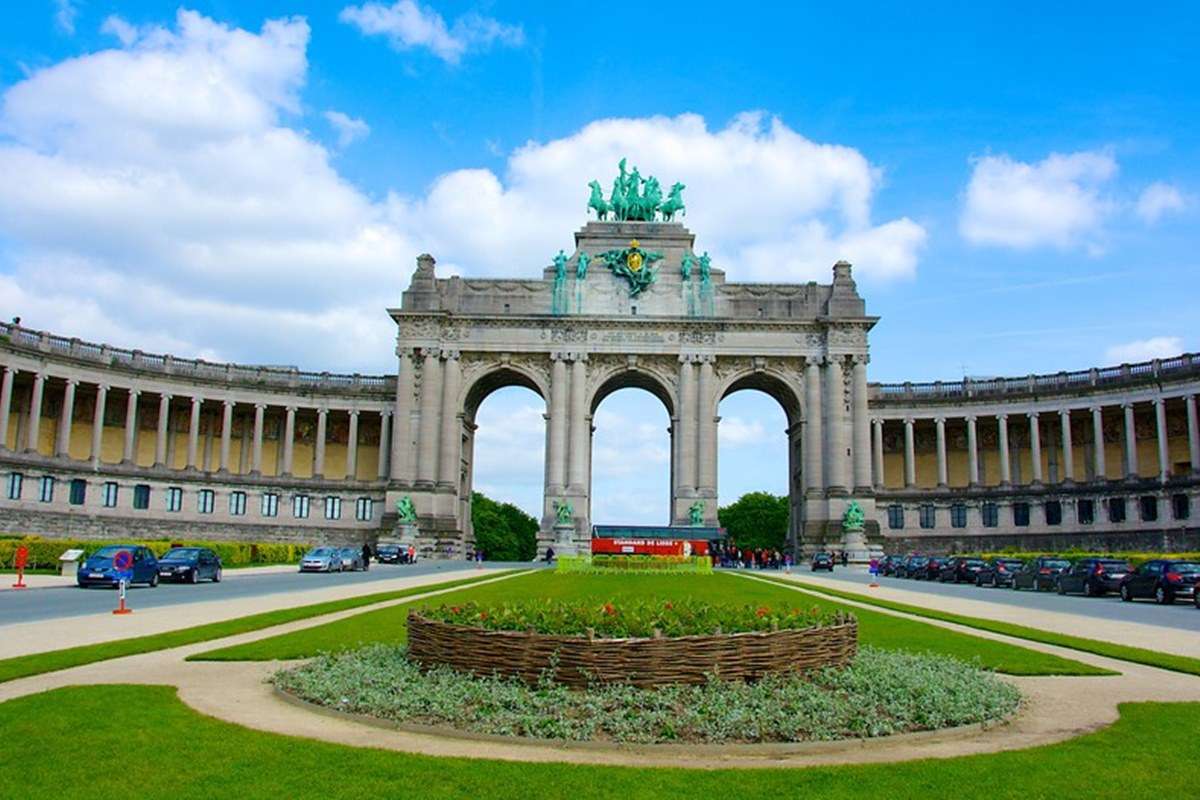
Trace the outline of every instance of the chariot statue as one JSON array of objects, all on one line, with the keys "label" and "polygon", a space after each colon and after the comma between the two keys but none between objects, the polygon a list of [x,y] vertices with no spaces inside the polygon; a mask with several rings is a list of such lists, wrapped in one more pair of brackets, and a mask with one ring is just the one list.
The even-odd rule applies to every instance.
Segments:
[{"label": "chariot statue", "polygon": [[614,179],[609,199],[605,202],[599,181],[593,180],[588,183],[591,192],[587,207],[596,211],[598,220],[607,220],[610,211],[616,221],[654,221],[660,214],[663,221],[672,221],[676,213],[686,213],[681,194],[686,185],[679,183],[674,183],[665,201],[661,185],[655,175],[643,179],[636,165],[627,171],[626,166],[627,159],[622,158],[618,165],[618,176]]}]

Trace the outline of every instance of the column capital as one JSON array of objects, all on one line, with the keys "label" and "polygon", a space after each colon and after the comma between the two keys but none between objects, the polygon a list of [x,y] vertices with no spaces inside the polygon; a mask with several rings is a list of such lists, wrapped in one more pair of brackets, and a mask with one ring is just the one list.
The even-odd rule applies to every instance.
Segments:
[{"label": "column capital", "polygon": [[129,388],[127,391],[130,396],[135,398],[140,396],[142,390],[135,388]]},{"label": "column capital", "polygon": [[1067,408],[1060,408],[1057,413],[1062,417],[1069,417],[1073,409]]},{"label": "column capital", "polygon": [[97,386],[97,391],[102,391],[106,393],[111,389],[111,385],[106,383],[98,383]]},{"label": "column capital", "polygon": [[350,408],[347,412],[350,417],[357,418],[360,412],[360,410],[356,408]]},{"label": "column capital", "polygon": [[451,361],[458,360],[461,354],[461,351],[452,349],[443,349],[441,352],[441,356],[444,360]]},{"label": "column capital", "polygon": [[68,377],[63,380],[67,386],[77,386],[80,382],[78,378]]},{"label": "column capital", "polygon": [[880,417],[875,417],[871,419],[872,424],[875,425],[882,426],[884,422],[884,419]]},{"label": "column capital", "polygon": [[379,411],[380,416],[383,418],[388,418],[392,416],[393,412],[393,408],[386,408]]},{"label": "column capital", "polygon": [[717,355],[713,354],[700,354],[698,357],[699,362],[703,365],[705,364],[714,365],[717,360]]},{"label": "column capital", "polygon": [[289,415],[293,415],[298,411],[298,406],[294,405],[288,405],[284,407],[286,411]]},{"label": "column capital", "polygon": [[866,366],[870,362],[869,354],[863,353],[856,354],[851,354],[851,360],[855,366]]},{"label": "column capital", "polygon": [[432,359],[438,359],[441,351],[435,347],[430,347],[426,348],[421,348],[423,358],[427,360]]},{"label": "column capital", "polygon": [[694,363],[699,360],[698,355],[691,353],[681,353],[678,357],[678,362],[687,364]]},{"label": "column capital", "polygon": [[588,353],[584,352],[570,352],[565,354],[566,359],[575,363],[586,363],[588,360]]},{"label": "column capital", "polygon": [[326,407],[318,407],[316,410],[319,417],[327,416],[329,409]]},{"label": "column capital", "polygon": [[1121,402],[1122,409],[1127,410],[1133,410],[1135,405],[1136,404],[1132,401]]},{"label": "column capital", "polygon": [[254,408],[258,411],[263,411],[267,408],[267,404],[259,402],[254,404]]},{"label": "column capital", "polygon": [[1089,406],[1089,410],[1093,415],[1097,414],[1101,414],[1103,410],[1103,407],[1098,405],[1092,405],[1094,406]]},{"label": "column capital", "polygon": [[946,417],[942,415],[939,415],[934,417],[935,424],[942,426],[946,423]]},{"label": "column capital", "polygon": [[234,400],[226,398],[222,400],[223,405],[228,408],[232,407],[236,404]]},{"label": "column capital", "polygon": [[195,405],[199,405],[203,403],[203,396],[194,395],[190,397],[191,404]]},{"label": "column capital", "polygon": [[904,417],[904,424],[907,426],[911,426],[915,424],[915,418],[911,416]]},{"label": "column capital", "polygon": [[974,425],[977,420],[977,416],[973,414],[967,414],[962,418],[970,425]]},{"label": "column capital", "polygon": [[996,419],[1000,422],[1006,424],[1009,416],[1007,413],[1001,413],[996,415]]},{"label": "column capital", "polygon": [[1166,398],[1160,397],[1156,397],[1151,400],[1153,405],[1157,407],[1165,403]]},{"label": "column capital", "polygon": [[1032,421],[1038,420],[1040,412],[1035,410],[1036,411],[1030,411],[1026,412],[1026,417]]}]

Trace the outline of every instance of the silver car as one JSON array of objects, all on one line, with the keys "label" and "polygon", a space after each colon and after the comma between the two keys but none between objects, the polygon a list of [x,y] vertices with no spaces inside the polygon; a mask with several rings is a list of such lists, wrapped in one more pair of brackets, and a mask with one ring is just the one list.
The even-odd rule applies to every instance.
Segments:
[{"label": "silver car", "polygon": [[351,547],[339,548],[343,570],[356,571],[362,570],[364,566],[361,552],[359,549]]},{"label": "silver car", "polygon": [[338,548],[328,547],[318,547],[311,550],[300,560],[299,572],[340,572],[344,569],[342,553]]}]

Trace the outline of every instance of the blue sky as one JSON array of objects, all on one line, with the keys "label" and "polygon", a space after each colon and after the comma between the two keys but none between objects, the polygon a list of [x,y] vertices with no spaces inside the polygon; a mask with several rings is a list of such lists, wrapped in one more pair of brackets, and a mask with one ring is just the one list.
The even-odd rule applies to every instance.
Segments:
[{"label": "blue sky", "polygon": [[[61,2],[25,3],[0,15],[0,312],[39,328],[185,355],[375,372],[392,369],[384,306],[399,299],[417,252],[428,248],[444,268],[468,275],[535,275],[582,221],[583,177],[608,178],[615,153],[629,153],[644,171],[688,183],[689,225],[732,280],[823,280],[836,257],[851,259],[870,312],[882,316],[872,341],[872,380],[901,380],[1055,371],[1200,348],[1195,331],[1196,222],[1200,216],[1200,97],[1194,50],[1200,19],[1194,4],[922,4],[892,9],[841,4],[645,6],[628,15],[582,3],[240,2]],[[722,405],[721,493],[784,487],[782,418],[767,400],[742,393]],[[632,522],[665,516],[666,475],[645,501],[621,497],[620,451],[642,419],[647,464],[666,450],[665,415],[644,392],[612,396],[613,467],[598,477],[597,504]],[[480,412],[486,427],[522,430],[537,399],[514,390],[492,397]],[[535,508],[541,471],[539,442],[526,479],[480,473],[480,484]]]}]

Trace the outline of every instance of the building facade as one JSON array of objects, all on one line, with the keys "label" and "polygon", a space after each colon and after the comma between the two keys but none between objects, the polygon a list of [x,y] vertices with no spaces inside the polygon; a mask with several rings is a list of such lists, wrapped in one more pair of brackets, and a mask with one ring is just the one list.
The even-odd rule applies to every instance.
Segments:
[{"label": "building facade", "polygon": [[[396,502],[412,498],[426,555],[457,556],[474,544],[470,507],[476,410],[489,394],[510,384],[531,388],[546,404],[543,534],[547,542],[564,505],[578,543],[585,544],[592,523],[591,512],[592,415],[606,395],[630,385],[648,390],[663,403],[671,421],[671,524],[715,524],[720,497],[717,478],[719,402],[734,390],[758,389],[778,401],[787,419],[791,541],[799,551],[827,547],[945,550],[1015,545],[1047,547],[1200,547],[1192,517],[1200,490],[1200,445],[1195,396],[1200,392],[1200,355],[1072,373],[955,383],[881,385],[868,383],[869,333],[875,324],[845,262],[834,265],[830,284],[738,284],[693,251],[694,236],[677,222],[590,222],[575,234],[575,245],[534,281],[438,278],[433,257],[422,255],[399,307],[388,311],[397,325],[396,374],[386,376],[347,375],[207,362],[126,350],[0,324],[0,531],[84,538],[147,537],[360,543],[397,533]],[[848,536],[841,523],[852,502],[866,514],[865,538]]]}]

